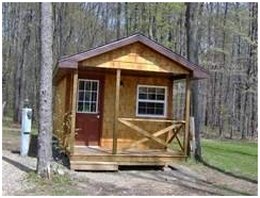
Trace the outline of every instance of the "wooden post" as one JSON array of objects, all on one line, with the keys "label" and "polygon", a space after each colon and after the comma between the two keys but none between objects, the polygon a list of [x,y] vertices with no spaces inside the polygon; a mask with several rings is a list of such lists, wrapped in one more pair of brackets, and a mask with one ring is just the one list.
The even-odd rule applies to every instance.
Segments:
[{"label": "wooden post", "polygon": [[114,115],[114,119],[113,136],[113,148],[112,153],[115,154],[117,153],[117,143],[118,127],[118,120],[119,110],[120,94],[120,83],[121,75],[121,71],[119,68],[116,73],[116,93],[115,104]]},{"label": "wooden post", "polygon": [[185,101],[186,99],[185,106],[185,128],[184,145],[184,153],[186,157],[188,156],[188,152],[189,138],[189,126],[190,120],[189,122],[190,118],[190,106],[191,89],[190,76],[187,76],[186,79],[186,88],[185,95],[186,93]]},{"label": "wooden post", "polygon": [[78,71],[75,71],[73,75],[73,81],[72,87],[73,85],[72,94],[72,100],[71,117],[71,126],[70,143],[70,154],[73,154],[74,152],[75,135],[76,116],[76,112],[77,100],[76,102],[77,94],[78,78]]},{"label": "wooden post", "polygon": [[174,119],[174,109],[172,109],[176,107],[173,106],[173,96],[174,92],[173,94],[174,81],[170,81],[169,84],[168,93],[169,91],[168,96],[168,103],[169,107],[170,107],[172,108],[168,108],[168,118],[173,119]]}]

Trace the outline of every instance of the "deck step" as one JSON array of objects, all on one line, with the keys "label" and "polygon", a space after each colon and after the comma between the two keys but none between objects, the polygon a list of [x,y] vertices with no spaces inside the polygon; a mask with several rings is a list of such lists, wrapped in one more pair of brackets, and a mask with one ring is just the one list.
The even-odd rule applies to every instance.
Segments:
[{"label": "deck step", "polygon": [[96,162],[102,162],[109,163],[107,162],[117,163],[120,165],[126,165],[130,162],[131,163],[155,163],[170,162],[178,160],[178,161],[184,159],[184,158],[183,154],[182,156],[149,156],[141,155],[137,156],[129,155],[114,155],[116,156],[110,155],[105,155],[85,154],[75,154],[70,156],[70,161],[77,161]]},{"label": "deck step", "polygon": [[81,170],[98,171],[117,171],[118,169],[118,163],[114,162],[100,162],[90,161],[92,162],[84,161],[70,161],[70,168],[74,170]]}]

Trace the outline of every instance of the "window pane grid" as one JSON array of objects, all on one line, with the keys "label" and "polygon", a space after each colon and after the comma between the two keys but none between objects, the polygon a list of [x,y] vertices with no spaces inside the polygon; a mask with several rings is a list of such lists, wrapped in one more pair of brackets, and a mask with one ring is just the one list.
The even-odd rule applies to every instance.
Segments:
[{"label": "window pane grid", "polygon": [[138,107],[139,105],[138,112],[140,114],[147,114],[160,115],[164,115],[164,103],[157,103],[143,102],[139,102],[139,103]]},{"label": "window pane grid", "polygon": [[98,85],[98,81],[88,80],[79,80],[78,100],[78,109],[77,107],[78,112],[89,113],[93,113],[97,112],[97,107]]},{"label": "window pane grid", "polygon": [[137,114],[139,115],[158,116],[163,116],[165,115],[166,97],[166,87],[142,86],[138,86],[138,95],[137,110]]},{"label": "window pane grid", "polygon": [[165,89],[163,88],[149,88],[139,87],[139,100],[145,100],[156,101],[160,101],[164,102],[165,100]]}]

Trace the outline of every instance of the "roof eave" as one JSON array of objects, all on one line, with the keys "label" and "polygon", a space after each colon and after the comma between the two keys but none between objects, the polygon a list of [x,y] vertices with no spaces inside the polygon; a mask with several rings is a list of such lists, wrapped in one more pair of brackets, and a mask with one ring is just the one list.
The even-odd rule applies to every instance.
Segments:
[{"label": "roof eave", "polygon": [[61,68],[66,68],[77,69],[78,67],[78,62],[77,61],[69,60],[63,60],[58,62],[58,67]]},{"label": "roof eave", "polygon": [[209,74],[208,71],[201,67],[197,65],[192,63],[183,57],[171,51],[170,49],[166,48],[144,36],[139,34],[135,35],[133,35],[129,37],[124,38],[117,41],[112,42],[103,46],[99,47],[83,52],[67,57],[64,58],[59,60],[58,67],[61,68],[68,68],[77,69],[78,67],[78,62],[82,61],[107,52],[120,48],[124,46],[132,44],[136,42],[140,42],[161,54],[174,61],[180,64],[187,69],[192,72],[193,72],[193,77],[197,79],[209,78]]},{"label": "roof eave", "polygon": [[200,79],[208,79],[210,77],[208,72],[206,72],[198,70],[194,70],[193,73],[193,79],[199,80]]}]

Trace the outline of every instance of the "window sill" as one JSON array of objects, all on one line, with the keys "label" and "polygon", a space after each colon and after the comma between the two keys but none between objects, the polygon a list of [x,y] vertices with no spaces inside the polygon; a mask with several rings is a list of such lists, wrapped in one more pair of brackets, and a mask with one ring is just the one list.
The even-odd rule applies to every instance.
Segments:
[{"label": "window sill", "polygon": [[165,115],[159,116],[161,115],[144,115],[140,114],[142,115],[138,114],[137,113],[136,118],[148,118],[146,119],[151,118],[155,118],[156,120],[156,118],[160,119],[163,118],[167,118],[167,116]]}]

